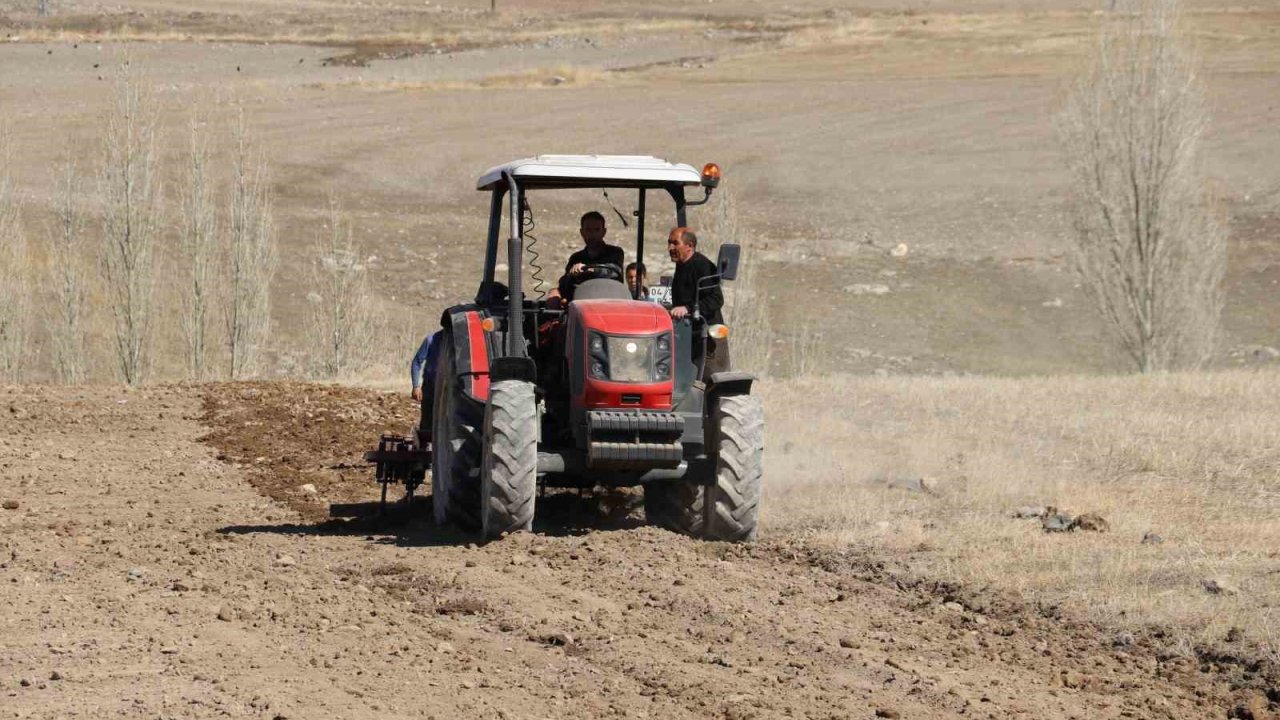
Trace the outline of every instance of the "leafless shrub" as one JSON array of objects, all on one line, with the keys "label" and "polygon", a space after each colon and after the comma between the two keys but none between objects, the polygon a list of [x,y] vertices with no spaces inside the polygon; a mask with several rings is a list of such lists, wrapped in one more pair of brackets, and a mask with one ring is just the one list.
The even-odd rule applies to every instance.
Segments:
[{"label": "leafless shrub", "polygon": [[185,182],[181,198],[180,248],[182,267],[182,329],[188,375],[195,380],[205,380],[210,374],[211,333],[216,309],[218,271],[217,254],[218,228],[215,184],[211,173],[212,151],[207,118],[194,110],[188,121],[189,149],[185,170]]},{"label": "leafless shrub", "polygon": [[4,258],[0,265],[0,379],[9,382],[21,382],[29,349],[31,290],[27,239],[22,225],[20,201],[9,170],[11,164],[11,145],[7,128],[0,126],[0,258]]},{"label": "leafless shrub", "polygon": [[126,56],[116,71],[114,104],[107,118],[103,142],[104,157],[100,173],[101,196],[104,203],[100,261],[107,302],[114,322],[114,349],[121,379],[131,385],[141,382],[149,369],[155,292],[156,253],[161,221],[161,189],[158,164],[157,117],[154,89],[138,72]]},{"label": "leafless shrub", "polygon": [[327,227],[317,238],[314,246],[311,279],[312,292],[308,296],[308,334],[316,375],[323,378],[345,377],[362,368],[368,359],[375,333],[369,294],[367,267],[361,262],[348,219],[344,217],[336,199],[330,198]]},{"label": "leafless shrub", "polygon": [[69,154],[62,163],[55,185],[54,206],[55,225],[52,238],[48,269],[48,282],[53,294],[51,312],[50,333],[56,377],[65,385],[84,382],[87,368],[86,348],[84,338],[87,283],[86,262],[89,252],[86,246],[86,215],[80,203],[84,191],[73,159]]},{"label": "leafless shrub", "polygon": [[1216,341],[1223,302],[1222,279],[1225,267],[1227,226],[1209,198],[1199,154],[1208,117],[1196,65],[1179,19],[1178,0],[1117,0],[1115,11],[1107,16],[1087,68],[1075,82],[1058,120],[1066,155],[1075,179],[1074,238],[1078,268],[1123,349],[1142,372],[1200,365],[1210,357]]},{"label": "leafless shrub", "polygon": [[228,224],[224,259],[227,298],[224,307],[230,375],[235,379],[246,377],[256,371],[260,356],[270,334],[270,303],[269,288],[277,266],[277,251],[267,164],[260,147],[252,139],[243,108],[238,108],[233,130],[232,179],[228,211]]},{"label": "leafless shrub", "polygon": [[772,334],[769,322],[767,292],[761,266],[760,247],[740,234],[739,214],[735,195],[729,188],[720,188],[712,202],[713,210],[707,224],[705,233],[717,246],[726,243],[737,243],[743,246],[737,279],[724,285],[725,305],[723,312],[726,322],[732,329],[731,359],[734,367],[764,375],[769,373],[772,356]]}]

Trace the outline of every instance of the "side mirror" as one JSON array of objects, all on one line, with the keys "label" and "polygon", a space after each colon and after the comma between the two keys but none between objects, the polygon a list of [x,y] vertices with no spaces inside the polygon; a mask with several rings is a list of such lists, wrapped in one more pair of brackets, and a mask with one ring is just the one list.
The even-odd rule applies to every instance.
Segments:
[{"label": "side mirror", "polygon": [[740,245],[731,243],[720,245],[718,254],[717,265],[718,271],[722,280],[729,281],[735,280],[736,278],[740,255]]}]

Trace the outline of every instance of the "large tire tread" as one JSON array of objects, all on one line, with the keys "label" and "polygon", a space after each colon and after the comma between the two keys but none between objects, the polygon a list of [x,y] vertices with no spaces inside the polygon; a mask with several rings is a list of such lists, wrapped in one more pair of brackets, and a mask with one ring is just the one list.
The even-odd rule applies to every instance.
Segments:
[{"label": "large tire tread", "polygon": [[466,394],[464,385],[458,377],[452,336],[445,334],[435,381],[433,425],[432,499],[436,521],[441,524],[451,522],[468,531],[480,527],[480,479],[484,407]]},{"label": "large tire tread", "polygon": [[489,540],[517,530],[531,530],[534,516],[537,485],[537,415],[535,391],[531,383],[515,380],[505,380],[492,384],[486,411],[484,428],[485,448],[482,472],[482,497],[478,508],[481,513],[481,526],[484,537]]},{"label": "large tire tread", "polygon": [[706,489],[704,537],[711,540],[742,542],[756,540],[763,475],[763,447],[764,425],[763,407],[759,396],[741,395],[718,398],[715,410],[717,452],[715,482]]}]

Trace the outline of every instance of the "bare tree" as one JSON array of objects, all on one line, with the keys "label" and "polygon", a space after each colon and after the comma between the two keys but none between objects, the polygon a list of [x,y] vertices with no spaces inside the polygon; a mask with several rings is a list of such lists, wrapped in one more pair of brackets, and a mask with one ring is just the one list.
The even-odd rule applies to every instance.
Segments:
[{"label": "bare tree", "polygon": [[10,175],[11,143],[7,128],[0,126],[0,258],[4,258],[0,265],[0,380],[8,382],[21,382],[30,348],[28,344],[30,327],[29,319],[31,299],[30,270],[27,238],[22,226],[20,201]]},{"label": "bare tree", "polygon": [[216,188],[210,170],[212,151],[207,119],[194,109],[188,121],[189,150],[185,170],[185,182],[181,196],[182,225],[179,245],[182,265],[182,313],[181,322],[188,375],[195,380],[206,380],[211,368],[209,357],[212,349],[211,336],[216,309],[218,264],[216,255],[218,236]]},{"label": "bare tree", "polygon": [[85,304],[87,283],[86,264],[88,253],[85,236],[86,216],[80,204],[83,191],[72,156],[68,154],[62,165],[55,182],[54,211],[56,225],[52,237],[48,269],[48,280],[54,299],[51,309],[50,335],[53,348],[55,372],[59,382],[73,384],[83,382],[86,376],[87,360],[85,353],[84,328]]},{"label": "bare tree", "polygon": [[369,290],[367,266],[361,262],[349,220],[343,214],[336,199],[330,197],[327,228],[315,241],[311,279],[312,291],[309,295],[308,333],[316,375],[325,378],[344,377],[364,366],[368,362],[375,332]]},{"label": "bare tree", "polygon": [[1087,67],[1074,83],[1058,123],[1074,182],[1075,247],[1078,269],[1124,351],[1142,372],[1200,365],[1210,357],[1216,342],[1223,300],[1222,279],[1225,270],[1227,225],[1211,200],[1200,159],[1202,138],[1208,118],[1196,64],[1180,21],[1178,0],[1117,0],[1114,12],[1106,17]]},{"label": "bare tree", "polygon": [[143,79],[126,56],[117,70],[115,81],[115,103],[105,122],[104,155],[100,176],[101,193],[104,204],[100,263],[109,307],[114,323],[114,345],[120,378],[130,385],[142,382],[149,369],[155,292],[156,253],[161,217],[161,193],[158,167],[157,112],[153,86]]},{"label": "bare tree", "polygon": [[270,285],[277,267],[276,242],[267,164],[261,149],[251,137],[244,111],[240,106],[233,128],[232,171],[225,253],[225,275],[227,296],[224,308],[231,377],[235,379],[246,377],[255,372],[270,333]]}]

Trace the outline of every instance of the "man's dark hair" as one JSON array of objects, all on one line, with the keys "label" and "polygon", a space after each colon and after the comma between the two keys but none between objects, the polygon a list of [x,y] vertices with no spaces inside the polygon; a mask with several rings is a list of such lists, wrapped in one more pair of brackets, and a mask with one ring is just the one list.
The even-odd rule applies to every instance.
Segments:
[{"label": "man's dark hair", "polygon": [[597,220],[604,225],[605,219],[604,215],[597,211],[589,211],[581,216],[580,221],[580,227],[585,224],[588,220],[593,219]]},{"label": "man's dark hair", "polygon": [[625,272],[637,271],[637,277],[647,277],[647,272],[643,263],[632,262],[627,265],[625,269]]}]

